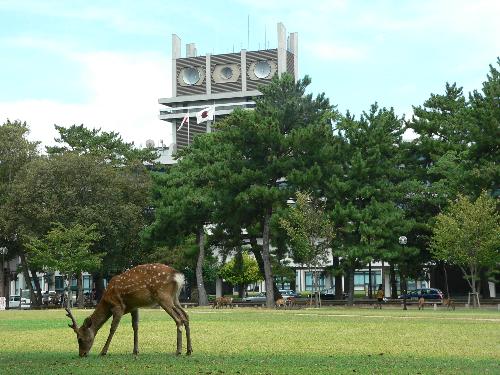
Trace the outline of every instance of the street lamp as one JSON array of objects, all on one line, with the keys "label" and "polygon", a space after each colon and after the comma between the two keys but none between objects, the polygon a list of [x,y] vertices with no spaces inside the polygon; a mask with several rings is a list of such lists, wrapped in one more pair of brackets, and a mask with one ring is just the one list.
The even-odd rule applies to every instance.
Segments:
[{"label": "street lamp", "polygon": [[2,255],[2,260],[1,277],[1,281],[0,286],[1,284],[0,296],[5,297],[5,258],[4,260],[6,253],[7,255],[7,248],[5,247],[0,247],[0,252]]},{"label": "street lamp", "polygon": [[[406,301],[407,295],[407,283],[406,274],[404,274],[403,277],[403,310],[407,310],[407,305]],[[398,240],[400,245],[404,246],[405,245],[407,244],[407,237],[405,236],[400,236]],[[400,271],[401,269],[401,263],[400,265]],[[403,253],[403,257],[404,259],[404,255]],[[404,267],[407,265],[403,266]]]}]

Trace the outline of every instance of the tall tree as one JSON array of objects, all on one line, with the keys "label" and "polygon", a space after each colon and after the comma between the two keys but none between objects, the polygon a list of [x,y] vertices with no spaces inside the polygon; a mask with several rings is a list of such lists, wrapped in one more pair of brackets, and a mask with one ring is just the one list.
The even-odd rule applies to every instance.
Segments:
[{"label": "tall tree", "polygon": [[[285,207],[288,199],[298,187],[300,181],[299,176],[313,173],[319,169],[315,159],[324,147],[323,139],[330,134],[330,121],[333,116],[333,109],[324,95],[319,95],[315,98],[304,93],[310,82],[308,77],[295,83],[292,76],[285,74],[280,77],[275,77],[269,85],[260,88],[263,95],[256,99],[256,108],[254,112],[235,111],[218,125],[221,141],[233,145],[233,155],[231,167],[231,176],[228,182],[219,181],[219,185],[230,195],[235,207],[244,209],[248,212],[252,211],[252,215],[246,216],[242,227],[251,232],[258,230],[262,239],[261,251],[266,287],[266,305],[270,307],[274,306],[274,281],[272,267],[270,246],[271,242],[271,221],[273,215],[279,207]],[[310,153],[304,153],[304,148],[315,151]]]},{"label": "tall tree", "polygon": [[[22,246],[20,233],[17,227],[12,224],[11,217],[6,208],[8,202],[8,198],[11,193],[14,180],[17,174],[25,164],[37,157],[38,154],[37,149],[39,142],[32,142],[27,139],[29,132],[29,128],[26,122],[14,121],[8,120],[0,126],[0,247],[8,248],[7,259],[11,259],[16,255],[20,256],[22,260],[23,272],[28,285],[31,285],[30,271],[25,261],[24,250]],[[0,271],[0,295],[3,295],[5,290],[4,279],[5,281],[3,264]],[[41,300],[34,298],[34,302],[41,302]],[[38,278],[34,281],[38,284]],[[34,270],[31,270],[33,275]]]},{"label": "tall tree", "polygon": [[[486,267],[490,270],[494,267],[498,267],[500,260],[500,216],[497,211],[496,201],[483,192],[474,202],[463,196],[459,196],[457,201],[451,204],[447,210],[437,216],[431,244],[432,252],[436,258],[459,266],[469,284],[472,293],[476,296],[479,291],[477,281],[481,267]],[[476,303],[476,297],[473,302]]]},{"label": "tall tree", "polygon": [[146,223],[146,208],[149,202],[149,176],[144,168],[131,166],[115,167],[96,158],[92,155],[79,155],[72,152],[60,155],[40,158],[27,164],[16,176],[6,209],[11,218],[10,223],[17,228],[20,234],[42,238],[50,229],[50,223],[59,222],[67,228],[78,224],[88,227],[96,223],[101,239],[94,244],[92,250],[97,253],[105,253],[100,271],[107,275],[112,275],[134,264],[140,263],[143,256],[139,235]]},{"label": "tall tree", "polygon": [[155,222],[147,229],[146,238],[171,247],[183,242],[193,234],[197,237],[198,249],[198,258],[196,266],[196,281],[200,305],[209,305],[203,275],[203,269],[206,247],[206,235],[205,226],[213,222],[214,212],[217,200],[214,184],[217,179],[222,178],[227,163],[225,145],[216,141],[216,134],[208,134],[195,138],[192,145],[182,153],[178,163],[170,169],[163,175],[158,175],[156,181],[155,212]]},{"label": "tall tree", "polygon": [[343,264],[348,272],[348,301],[352,305],[354,294],[354,270],[365,265],[374,259],[385,260],[390,256],[389,249],[393,248],[401,234],[401,221],[405,216],[398,204],[398,198],[401,194],[399,184],[401,180],[401,155],[400,148],[403,129],[402,120],[395,115],[393,110],[379,109],[377,105],[373,105],[368,112],[364,112],[358,121],[348,113],[336,126],[335,130],[338,141],[332,157],[336,157],[340,162],[328,180],[328,187],[325,193],[336,228],[336,238],[333,244],[334,254],[342,258]]},{"label": "tall tree", "polygon": [[[90,272],[101,267],[102,254],[96,254],[91,252],[91,248],[95,242],[100,239],[100,235],[97,233],[95,224],[85,228],[80,223],[68,228],[59,223],[54,223],[49,231],[41,238],[30,238],[26,245],[28,251],[30,264],[34,264],[37,269],[54,272],[59,271],[64,277],[69,296],[66,300],[67,308],[70,308],[71,295],[70,288],[70,282],[73,277],[81,276],[82,272]],[[80,294],[79,306],[82,306],[84,295]]]},{"label": "tall tree", "polygon": [[290,239],[291,253],[293,259],[295,263],[302,264],[313,271],[313,284],[316,306],[320,306],[320,294],[318,278],[319,271],[326,263],[331,251],[330,247],[334,236],[334,228],[329,218],[325,212],[324,204],[320,201],[313,201],[311,195],[298,191],[296,194],[296,200],[295,204],[289,208],[287,214],[280,221],[281,226],[285,229]]}]

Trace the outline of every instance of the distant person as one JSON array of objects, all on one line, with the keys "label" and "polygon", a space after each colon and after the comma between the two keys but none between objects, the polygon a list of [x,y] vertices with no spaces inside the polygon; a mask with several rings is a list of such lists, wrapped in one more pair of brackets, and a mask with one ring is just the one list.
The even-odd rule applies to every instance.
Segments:
[{"label": "distant person", "polygon": [[385,294],[381,284],[380,283],[377,293],[376,292],[377,303],[375,307],[380,309],[382,308],[382,304]]}]

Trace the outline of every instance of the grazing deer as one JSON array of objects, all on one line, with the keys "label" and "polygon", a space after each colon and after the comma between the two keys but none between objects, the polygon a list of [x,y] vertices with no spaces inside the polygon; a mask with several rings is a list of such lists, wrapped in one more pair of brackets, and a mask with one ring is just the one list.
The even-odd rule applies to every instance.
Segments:
[{"label": "grazing deer", "polygon": [[285,299],[281,298],[280,298],[275,301],[275,307],[278,308],[284,308],[286,306],[286,302]]},{"label": "grazing deer", "polygon": [[454,301],[450,298],[446,298],[448,299],[444,299],[443,304],[443,305],[447,307],[448,311],[451,307],[452,310],[455,310],[455,305]]},{"label": "grazing deer", "polygon": [[423,297],[419,297],[418,302],[418,310],[423,310],[425,305],[425,299]]},{"label": "grazing deer", "polygon": [[161,264],[147,264],[137,266],[111,279],[100,301],[91,315],[85,319],[83,325],[79,328],[70,310],[66,309],[67,315],[73,323],[68,326],[73,329],[77,336],[80,358],[88,355],[93,344],[96,334],[108,319],[112,316],[111,328],[106,342],[100,354],[106,355],[113,336],[119,324],[121,317],[125,314],[130,313],[132,317],[132,325],[134,333],[134,345],[133,354],[138,354],[138,308],[159,304],[172,318],[175,322],[177,327],[177,355],[181,354],[182,348],[182,325],[185,329],[187,342],[187,354],[191,355],[192,351],[188,314],[182,309],[178,297],[184,282],[184,275],[171,267]]},{"label": "grazing deer", "polygon": [[285,302],[286,306],[291,308],[292,307],[295,305],[296,301],[295,297],[289,297]]},{"label": "grazing deer", "polygon": [[233,308],[233,298],[229,297],[217,297],[214,301],[212,308],[214,308],[218,309],[224,307],[228,307]]}]

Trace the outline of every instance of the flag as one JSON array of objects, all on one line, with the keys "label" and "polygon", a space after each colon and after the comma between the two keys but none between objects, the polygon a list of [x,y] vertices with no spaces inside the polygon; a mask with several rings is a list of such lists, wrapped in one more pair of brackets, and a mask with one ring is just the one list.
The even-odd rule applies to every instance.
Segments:
[{"label": "flag", "polygon": [[213,120],[215,112],[214,106],[210,106],[204,109],[199,112],[197,112],[196,116],[197,120],[197,124],[210,120]]},{"label": "flag", "polygon": [[179,127],[177,130],[178,131],[180,131],[184,124],[187,123],[189,127],[189,111],[183,118]]}]

